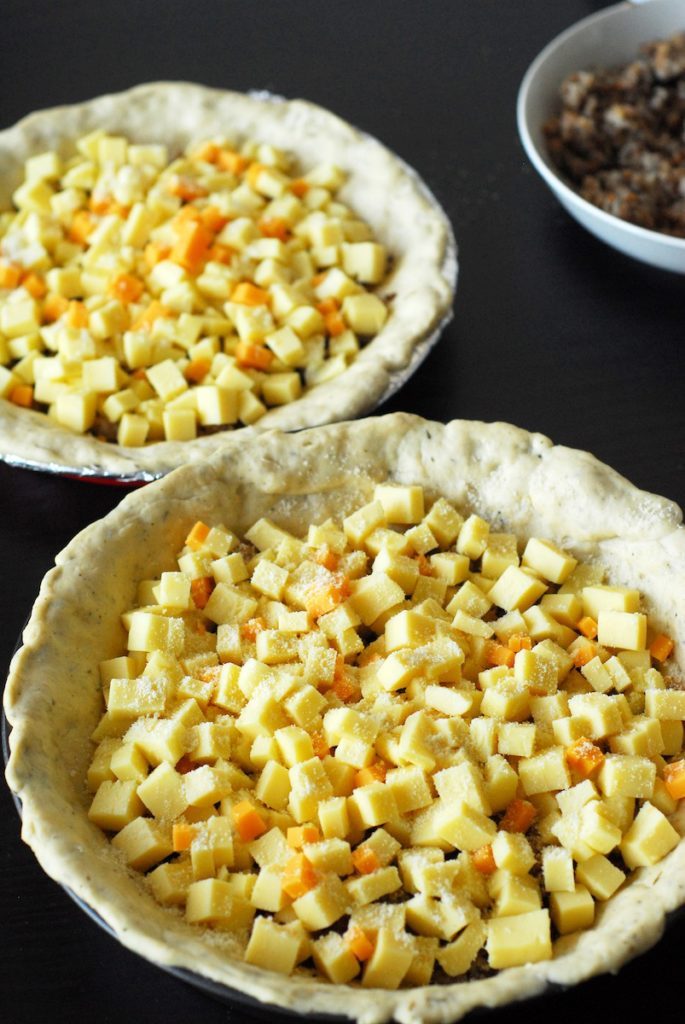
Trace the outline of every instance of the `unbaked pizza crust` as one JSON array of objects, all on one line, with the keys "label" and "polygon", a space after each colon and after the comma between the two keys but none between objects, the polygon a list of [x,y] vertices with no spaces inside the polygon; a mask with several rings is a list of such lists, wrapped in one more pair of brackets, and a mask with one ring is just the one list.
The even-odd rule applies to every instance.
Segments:
[{"label": "unbaked pizza crust", "polygon": [[[308,391],[298,401],[272,409],[253,427],[240,429],[242,435],[271,429],[292,430],[354,417],[369,411],[389,394],[425,355],[432,337],[450,318],[457,272],[456,247],[449,222],[433,195],[413,170],[381,144],[324,109],[303,100],[287,100],[264,93],[248,95],[179,82],[157,82],[76,105],[54,108],[31,115],[0,134],[0,210],[11,208],[11,194],[20,182],[26,158],[51,148],[70,156],[76,138],[97,128],[125,135],[136,143],[164,142],[175,155],[190,143],[221,133],[266,141],[291,153],[306,169],[324,161],[338,164],[349,177],[336,195],[366,220],[394,258],[393,271],[377,290],[380,296],[391,296],[391,315],[382,329],[341,376]],[[126,448],[72,432],[52,424],[44,414],[19,408],[0,398],[0,453],[10,461],[61,468],[82,468],[86,473],[151,479],[185,463],[205,458],[225,443],[225,431],[186,442],[159,442],[139,448]]]},{"label": "unbaked pizza crust", "polygon": [[[389,992],[331,985],[301,973],[287,979],[242,962],[233,936],[203,933],[154,901],[140,875],[126,869],[101,831],[88,821],[84,779],[92,748],[88,738],[102,711],[98,662],[123,651],[126,638],[118,616],[135,602],[136,582],[171,568],[189,526],[198,518],[222,523],[241,533],[263,514],[300,535],[307,521],[342,515],[369,499],[378,480],[423,484],[429,499],[443,494],[464,512],[474,511],[523,540],[534,534],[562,542],[581,558],[606,565],[612,583],[640,587],[654,622],[677,640],[671,672],[684,678],[685,536],[680,509],[668,500],[643,492],[586,453],[552,445],[547,438],[508,425],[458,421],[443,426],[401,413],[390,416],[318,428],[292,435],[269,431],[260,437],[234,436],[206,462],[189,466],[126,498],[109,516],[80,533],[58,557],[56,566],[45,578],[5,691],[5,710],[12,727],[8,781],[23,804],[23,835],[49,875],[68,887],[98,912],[125,945],[156,963],[183,967],[261,1000],[306,1013],[335,1013],[369,1024],[395,1020],[404,1024],[456,1021],[473,1007],[499,1005],[540,993],[551,981],[565,986],[604,971],[612,971],[660,938],[666,913],[685,903],[685,841],[655,867],[638,871],[630,884],[601,908],[596,928],[558,942],[555,960],[505,970],[488,979]],[[675,825],[685,835],[685,813]]]}]

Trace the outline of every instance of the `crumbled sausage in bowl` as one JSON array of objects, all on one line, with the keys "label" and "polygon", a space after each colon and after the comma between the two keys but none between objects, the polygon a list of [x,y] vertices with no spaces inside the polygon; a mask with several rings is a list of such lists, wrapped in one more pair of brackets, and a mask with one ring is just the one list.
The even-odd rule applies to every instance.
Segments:
[{"label": "crumbled sausage in bowl", "polygon": [[569,213],[598,238],[628,255],[664,269],[685,273],[685,0],[650,0],[639,5],[620,3],[573,25],[549,44],[528,69],[519,92],[517,113],[520,138],[531,162]]}]

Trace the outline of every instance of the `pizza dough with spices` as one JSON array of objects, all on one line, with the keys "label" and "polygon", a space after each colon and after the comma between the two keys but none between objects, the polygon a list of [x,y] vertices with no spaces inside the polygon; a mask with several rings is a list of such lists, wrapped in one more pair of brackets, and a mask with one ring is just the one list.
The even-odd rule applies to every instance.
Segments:
[{"label": "pizza dough with spices", "polygon": [[[141,875],[126,868],[101,831],[88,821],[84,775],[93,749],[89,737],[102,711],[98,661],[118,655],[126,642],[119,615],[134,604],[137,581],[169,570],[190,526],[198,519],[222,523],[239,534],[264,515],[300,537],[308,522],[341,517],[372,498],[376,483],[422,484],[428,499],[443,496],[465,514],[476,512],[523,541],[532,535],[551,538],[582,560],[604,565],[609,583],[640,588],[655,626],[668,632],[676,642],[670,672],[683,686],[683,608],[685,604],[685,537],[679,508],[668,500],[641,491],[587,453],[553,445],[547,438],[506,424],[457,421],[444,425],[403,414],[327,426],[289,435],[278,432],[227,437],[220,451],[126,498],[110,515],[81,532],[59,556],[45,579],[11,671],[5,695],[5,710],[12,728],[8,781],[23,804],[23,835],[47,873],[92,906],[125,945],[156,963],[183,967],[263,1001],[302,1013],[333,1013],[369,1024],[395,1020],[407,1024],[458,1020],[475,1006],[495,1006],[539,994],[550,982],[567,985],[618,967],[659,939],[667,913],[685,902],[685,841],[652,868],[639,869],[625,888],[603,905],[594,928],[557,941],[553,960],[508,969],[479,980],[388,992],[327,984],[300,970],[288,978],[246,964],[231,933],[200,933],[178,913],[155,903]],[[685,835],[682,804],[677,829]]]},{"label": "pizza dough with spices", "polygon": [[[10,209],[12,193],[20,183],[26,158],[50,149],[70,156],[76,138],[98,129],[125,135],[133,143],[164,143],[174,157],[190,143],[224,133],[266,142],[290,153],[305,169],[325,162],[338,165],[348,177],[336,196],[367,222],[394,260],[391,270],[376,291],[390,303],[391,314],[383,327],[339,377],[308,390],[295,402],[270,409],[254,426],[239,429],[242,435],[273,428],[291,430],[359,416],[384,399],[415,369],[450,316],[457,271],[456,249],[450,225],[438,203],[414,171],[381,144],[324,109],[303,100],[286,100],[266,94],[241,94],[180,82],[157,82],[74,105],[34,113],[0,134],[0,209]],[[152,479],[183,463],[205,458],[225,443],[225,431],[186,441],[161,441],[132,449],[100,441],[92,434],[76,434],[52,423],[44,414],[0,400],[1,457],[16,464],[46,466],[59,473],[72,469],[90,475]]]}]

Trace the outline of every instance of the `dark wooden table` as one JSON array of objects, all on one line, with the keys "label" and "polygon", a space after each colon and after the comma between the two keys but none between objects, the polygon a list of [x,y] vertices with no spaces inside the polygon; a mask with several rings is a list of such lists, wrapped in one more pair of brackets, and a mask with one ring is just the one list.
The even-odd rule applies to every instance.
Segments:
[{"label": "dark wooden table", "polygon": [[[642,487],[685,502],[684,311],[685,280],[623,258],[589,236],[565,215],[527,163],[517,139],[514,110],[517,86],[530,60],[555,33],[603,4],[579,1],[499,0],[342,0],[282,2],[100,0],[96,3],[4,0],[0,43],[0,126],[8,125],[33,109],[79,100],[151,79],[186,79],[239,90],[260,88],[321,103],[379,138],[419,170],[451,216],[460,250],[460,275],[453,322],[414,379],[381,411],[405,409],[444,421],[456,417],[509,421],[546,434],[557,442],[590,450]],[[6,787],[0,785],[0,1018],[9,1024],[73,1021],[158,1023],[272,1020],[223,1005],[127,952],[89,920],[41,870],[19,837],[19,822]],[[0,677],[41,582],[55,555],[75,532],[116,506],[122,489],[74,482],[0,466],[0,564],[4,566],[0,597]],[[611,977],[602,977],[571,991],[493,1014],[496,1021],[577,1023],[608,1019],[674,1021],[682,1017],[682,950],[685,944],[685,920],[679,919],[656,948]]]}]

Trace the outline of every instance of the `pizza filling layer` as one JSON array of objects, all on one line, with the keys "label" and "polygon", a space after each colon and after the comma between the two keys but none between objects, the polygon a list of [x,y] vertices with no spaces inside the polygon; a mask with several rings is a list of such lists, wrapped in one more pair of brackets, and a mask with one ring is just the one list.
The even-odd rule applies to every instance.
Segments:
[{"label": "pizza filling layer", "polygon": [[313,971],[332,982],[393,989],[468,977],[553,957],[553,939],[591,927],[597,910],[641,867],[655,865],[680,842],[673,815],[685,793],[685,690],[666,672],[674,643],[650,624],[637,589],[607,585],[602,567],[582,563],[547,538],[531,538],[523,545],[473,513],[465,517],[442,497],[427,505],[422,487],[382,484],[370,502],[341,520],[312,524],[301,539],[262,518],[241,539],[224,525],[194,524],[174,570],[139,584],[138,606],[123,614],[129,652],[100,664],[106,710],[92,738],[98,744],[87,776],[93,799],[89,814],[131,868],[144,873],[154,896],[200,928],[234,933],[248,962],[288,975],[296,969]]},{"label": "pizza filling layer", "polygon": [[354,360],[361,346],[380,331],[388,317],[388,305],[372,290],[385,279],[388,260],[385,248],[375,240],[371,228],[335,196],[346,180],[339,167],[326,163],[303,171],[286,152],[264,143],[215,138],[191,145],[185,154],[171,161],[164,145],[138,145],[99,130],[76,141],[76,155],[65,161],[53,150],[28,159],[23,182],[12,195],[16,210],[0,214],[0,398],[44,412],[61,427],[125,446],[192,439],[201,434],[253,424],[271,408],[293,402],[307,389],[334,379]]}]

